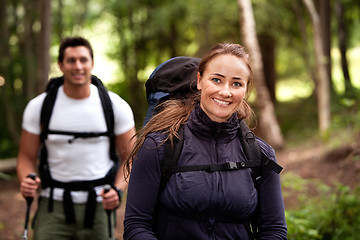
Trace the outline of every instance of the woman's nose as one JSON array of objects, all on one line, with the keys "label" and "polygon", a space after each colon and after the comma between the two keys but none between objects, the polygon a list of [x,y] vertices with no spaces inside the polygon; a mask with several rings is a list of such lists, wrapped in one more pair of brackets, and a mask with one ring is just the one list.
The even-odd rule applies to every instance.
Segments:
[{"label": "woman's nose", "polygon": [[219,94],[225,97],[232,97],[232,94],[229,88],[227,87],[223,87],[219,92]]}]

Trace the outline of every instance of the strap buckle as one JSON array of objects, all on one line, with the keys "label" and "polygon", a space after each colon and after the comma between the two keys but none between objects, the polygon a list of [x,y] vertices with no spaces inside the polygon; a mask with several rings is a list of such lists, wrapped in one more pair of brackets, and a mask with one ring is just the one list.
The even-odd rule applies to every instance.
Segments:
[{"label": "strap buckle", "polygon": [[230,170],[234,170],[239,169],[239,167],[238,162],[233,162],[229,161],[224,164],[225,168],[225,169]]}]

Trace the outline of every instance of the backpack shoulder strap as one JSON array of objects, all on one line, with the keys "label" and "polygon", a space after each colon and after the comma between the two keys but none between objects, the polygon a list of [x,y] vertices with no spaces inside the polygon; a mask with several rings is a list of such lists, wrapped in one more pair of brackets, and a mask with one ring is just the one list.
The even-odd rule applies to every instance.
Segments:
[{"label": "backpack shoulder strap", "polygon": [[42,108],[41,109],[40,122],[42,131],[41,132],[40,139],[41,137],[41,142],[44,142],[47,137],[47,136],[49,129],[49,123],[51,116],[54,104],[56,100],[58,89],[64,82],[63,77],[60,77],[56,78],[51,78],[46,88],[47,95],[46,96],[43,102]]},{"label": "backpack shoulder strap", "polygon": [[94,84],[98,89],[99,95],[104,113],[106,123],[110,141],[110,157],[113,161],[117,163],[118,161],[116,150],[115,138],[114,129],[114,114],[110,97],[107,91],[107,90],[103,84],[100,79],[93,75],[92,76],[92,84]]},{"label": "backpack shoulder strap", "polygon": [[[248,161],[255,160],[261,160],[261,153],[259,145],[257,142],[254,134],[249,128],[244,121],[245,120],[241,120],[240,123],[240,127],[238,133],[243,149]],[[256,188],[262,181],[262,170],[261,166],[257,166],[259,167],[252,167],[252,175]]]},{"label": "backpack shoulder strap", "polygon": [[[254,134],[249,128],[246,124],[244,120],[240,120],[240,127],[238,133],[244,152],[246,156],[247,160],[252,160],[256,159],[259,160],[263,160],[261,152],[260,147],[256,139]],[[251,168],[252,172],[252,176],[255,188],[258,189],[263,180],[262,171],[262,164],[259,166]],[[253,237],[253,239],[257,239],[258,233],[258,220],[257,218],[259,210],[259,205],[255,210],[250,220],[250,226]]]},{"label": "backpack shoulder strap", "polygon": [[283,169],[280,165],[275,162],[270,160],[264,156],[261,152],[260,147],[253,132],[249,129],[244,120],[240,120],[240,128],[238,133],[243,149],[248,161],[258,160],[262,161],[260,166],[252,167],[253,178],[256,188],[261,184],[263,180],[262,171],[263,166],[266,166],[276,173],[279,174]]},{"label": "backpack shoulder strap", "polygon": [[99,95],[104,113],[108,130],[108,131],[113,132],[114,128],[114,114],[110,97],[107,91],[107,90],[103,84],[100,79],[93,75],[92,76],[91,81],[98,89]]},{"label": "backpack shoulder strap", "polygon": [[[47,162],[48,154],[47,149],[45,143],[45,141],[49,132],[49,123],[53,109],[54,104],[56,100],[58,89],[63,83],[63,77],[59,77],[51,79],[50,80],[46,88],[47,95],[46,95],[42,105],[40,116],[40,120],[41,130],[40,138],[42,145],[40,149],[40,153],[39,160],[40,158],[39,171],[40,177],[42,180],[42,188],[49,187],[49,181],[46,180],[52,179],[48,166],[48,160]],[[52,208],[49,203],[49,212]],[[50,192],[52,197],[53,191]]]},{"label": "backpack shoulder strap", "polygon": [[160,185],[160,193],[164,190],[167,183],[169,179],[172,174],[169,170],[176,166],[177,166],[180,155],[181,154],[184,142],[184,132],[183,127],[182,125],[179,129],[178,133],[179,137],[174,139],[173,144],[171,144],[170,140],[168,140],[164,143],[165,145],[165,150],[164,157],[161,170],[162,170],[162,173]]}]

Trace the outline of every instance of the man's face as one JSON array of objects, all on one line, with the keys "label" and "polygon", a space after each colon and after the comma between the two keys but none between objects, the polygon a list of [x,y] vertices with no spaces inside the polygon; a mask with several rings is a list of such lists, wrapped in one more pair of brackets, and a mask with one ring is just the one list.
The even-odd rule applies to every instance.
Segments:
[{"label": "man's face", "polygon": [[91,80],[91,72],[93,68],[94,64],[89,51],[85,46],[78,46],[74,47],[67,47],[64,52],[63,62],[58,62],[60,69],[64,75],[64,82],[71,85],[76,86],[82,86],[88,84]]}]

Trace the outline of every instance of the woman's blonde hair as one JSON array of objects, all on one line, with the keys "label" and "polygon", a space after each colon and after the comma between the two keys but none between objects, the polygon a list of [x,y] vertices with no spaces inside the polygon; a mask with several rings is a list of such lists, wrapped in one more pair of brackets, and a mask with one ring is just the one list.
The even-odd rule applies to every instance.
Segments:
[{"label": "woman's blonde hair", "polygon": [[[190,114],[200,100],[200,91],[196,91],[191,96],[186,99],[170,99],[158,105],[155,109],[156,113],[142,129],[137,132],[136,136],[137,138],[133,148],[125,162],[124,171],[126,180],[129,176],[132,164],[135,159],[136,155],[143,144],[147,135],[153,132],[162,132],[166,137],[164,142],[169,139],[172,145],[174,137],[178,137],[178,131],[180,127],[186,123]],[[207,66],[207,63],[216,56],[227,54],[239,57],[248,67],[250,74],[248,81],[245,99],[242,102],[237,112],[239,119],[246,119],[250,120],[254,115],[252,110],[246,101],[248,98],[253,85],[253,76],[249,61],[248,55],[241,45],[232,43],[221,43],[213,47],[202,59],[199,65],[198,70],[201,78]]]}]

